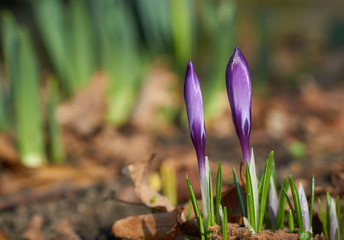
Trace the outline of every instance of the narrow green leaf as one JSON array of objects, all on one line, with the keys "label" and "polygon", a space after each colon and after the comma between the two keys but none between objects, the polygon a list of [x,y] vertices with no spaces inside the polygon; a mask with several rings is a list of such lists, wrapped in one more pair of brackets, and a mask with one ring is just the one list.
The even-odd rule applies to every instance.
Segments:
[{"label": "narrow green leaf", "polygon": [[313,228],[312,224],[313,216],[314,200],[314,192],[315,186],[314,179],[314,175],[312,176],[311,189],[311,194],[310,209],[310,224],[311,232],[313,232]]},{"label": "narrow green leaf", "polygon": [[59,93],[58,82],[54,77],[50,76],[47,81],[48,94],[47,115],[48,122],[49,142],[50,158],[53,163],[60,163],[64,162],[65,158],[65,154],[63,144],[61,130],[60,126],[57,120],[56,111],[60,100]]},{"label": "narrow green leaf", "polygon": [[259,214],[257,232],[261,231],[262,228],[265,211],[266,204],[269,190],[270,182],[270,178],[272,171],[272,164],[274,160],[274,155],[273,151],[272,151],[269,156],[268,160],[266,161],[266,165],[265,170],[263,176],[264,176],[262,180],[261,179],[262,184],[262,188],[260,197],[259,210]]},{"label": "narrow green leaf", "polygon": [[341,212],[340,199],[338,195],[336,198],[336,211],[338,223],[340,224],[340,218]]},{"label": "narrow green leaf", "polygon": [[191,218],[191,214],[192,204],[191,197],[188,202],[188,211],[187,220],[189,221]]},{"label": "narrow green leaf", "polygon": [[225,206],[223,209],[223,219],[222,228],[223,240],[227,240],[228,239],[227,224],[227,209]]},{"label": "narrow green leaf", "polygon": [[295,207],[295,210],[297,219],[296,219],[301,232],[304,232],[304,228],[302,216],[300,202],[298,192],[296,188],[295,184],[291,176],[289,176],[289,178],[292,194]]},{"label": "narrow green leaf", "polygon": [[320,198],[318,198],[318,203],[320,215],[323,228],[323,231],[326,238],[329,239],[328,237],[327,224],[327,218],[325,212],[323,211],[321,203]]},{"label": "narrow green leaf", "polygon": [[246,167],[246,194],[247,204],[248,216],[248,220],[251,226],[256,233],[255,211],[254,200],[252,183],[249,168],[248,164]]},{"label": "narrow green leaf", "polygon": [[243,190],[238,179],[238,177],[236,173],[234,166],[233,169],[234,182],[237,194],[239,203],[240,205],[240,209],[243,217],[247,217],[246,207],[246,203],[244,195]]},{"label": "narrow green leaf", "polygon": [[291,210],[289,210],[288,215],[288,223],[289,231],[290,233],[294,232],[294,225],[295,227],[293,215]]},{"label": "narrow green leaf", "polygon": [[219,207],[221,204],[221,198],[222,180],[222,173],[221,162],[219,162],[218,167],[217,173],[216,190],[216,222],[219,226],[220,224],[220,219],[219,214],[220,216],[220,211]]},{"label": "narrow green leaf", "polygon": [[214,226],[215,222],[214,209],[214,204],[213,193],[212,178],[212,174],[210,168],[209,170],[209,193],[210,203],[210,207],[209,212],[210,210],[209,220],[210,218],[209,222],[211,224],[207,226]]},{"label": "narrow green leaf", "polygon": [[189,193],[193,207],[196,218],[199,226],[201,237],[202,240],[206,239],[205,238],[204,235],[205,237],[204,227],[200,211],[194,192],[191,185],[187,173],[186,176],[187,185]]},{"label": "narrow green leaf", "polygon": [[292,211],[293,217],[295,220],[296,218],[296,214],[294,208],[290,199],[286,190],[282,187],[282,190],[284,194],[285,195],[289,206],[291,211]]},{"label": "narrow green leaf", "polygon": [[284,177],[284,181],[283,181],[281,189],[279,195],[279,200],[277,216],[276,225],[276,229],[278,229],[283,228],[284,222],[285,211],[285,207],[287,199],[287,198],[286,194],[283,193],[283,189],[284,189],[288,190],[289,186],[289,182],[288,182],[286,177]]}]

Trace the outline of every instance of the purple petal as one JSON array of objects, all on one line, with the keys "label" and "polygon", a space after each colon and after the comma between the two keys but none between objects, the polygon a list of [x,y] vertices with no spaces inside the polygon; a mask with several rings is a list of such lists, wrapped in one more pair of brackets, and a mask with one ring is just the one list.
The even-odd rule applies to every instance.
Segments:
[{"label": "purple petal", "polygon": [[338,220],[336,212],[336,206],[335,202],[333,198],[330,198],[330,210],[329,214],[330,226],[330,240],[335,240],[336,232],[337,230],[338,232],[338,239],[340,239],[339,227]]},{"label": "purple petal", "polygon": [[305,232],[309,232],[310,230],[310,222],[309,209],[307,199],[302,185],[300,182],[298,191],[299,195],[299,199],[300,203],[301,211]]},{"label": "purple petal", "polygon": [[251,128],[251,112],[252,94],[251,81],[250,74],[247,62],[243,55],[238,47],[236,47],[234,53],[231,58],[227,66],[226,73],[226,80],[227,92],[229,101],[231,108],[232,114],[232,118],[235,128],[237,134],[240,142],[245,163],[250,161],[249,141]]},{"label": "purple petal", "polygon": [[201,177],[205,176],[206,172],[205,167],[205,150],[206,136],[204,120],[204,111],[202,95],[200,84],[192,63],[191,60],[188,63],[186,72],[184,88],[184,96],[189,124],[189,128],[192,141],[196,151],[198,162],[200,174]]},{"label": "purple petal", "polygon": [[276,228],[276,224],[278,208],[278,198],[276,189],[275,184],[273,178],[273,177],[271,174],[270,180],[269,197],[269,205],[268,209],[271,222],[274,228]]}]

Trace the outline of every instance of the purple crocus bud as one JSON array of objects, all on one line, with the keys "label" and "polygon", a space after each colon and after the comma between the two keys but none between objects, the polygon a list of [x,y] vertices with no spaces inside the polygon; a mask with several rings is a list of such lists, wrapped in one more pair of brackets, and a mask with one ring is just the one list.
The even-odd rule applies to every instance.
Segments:
[{"label": "purple crocus bud", "polygon": [[302,217],[303,221],[303,225],[304,225],[305,232],[309,232],[311,228],[310,223],[309,209],[308,204],[305,193],[304,189],[301,183],[300,182],[298,191],[300,204]]},{"label": "purple crocus bud", "polygon": [[271,174],[270,180],[269,197],[269,205],[268,210],[271,222],[275,230],[276,227],[276,224],[278,208],[278,197],[275,185],[273,178],[273,177]]},{"label": "purple crocus bud", "polygon": [[249,70],[247,62],[242,53],[238,47],[236,47],[234,53],[231,58],[227,66],[226,73],[226,80],[227,92],[229,101],[231,108],[232,114],[232,118],[235,128],[237,134],[240,142],[244,160],[246,166],[246,162],[250,163],[250,157],[249,142],[251,127],[251,108],[252,98],[251,79]]},{"label": "purple crocus bud", "polygon": [[186,72],[184,88],[184,96],[189,124],[189,128],[192,141],[197,155],[199,170],[203,212],[204,224],[205,229],[207,229],[208,221],[210,213],[210,206],[209,183],[209,164],[206,156],[205,155],[205,150],[206,136],[204,120],[204,111],[202,95],[200,84],[192,63],[191,60],[188,63]]},{"label": "purple crocus bud", "polygon": [[330,224],[329,222],[330,227],[330,231],[329,236],[330,240],[335,240],[336,238],[336,231],[338,235],[338,239],[341,239],[340,236],[338,220],[336,212],[336,204],[333,198],[330,198],[329,205],[329,218]]},{"label": "purple crocus bud", "polygon": [[206,136],[204,120],[204,111],[202,95],[200,84],[192,63],[191,60],[188,63],[186,72],[184,88],[184,96],[186,107],[188,119],[191,138],[196,151],[199,166],[200,176],[205,176],[205,150]]}]

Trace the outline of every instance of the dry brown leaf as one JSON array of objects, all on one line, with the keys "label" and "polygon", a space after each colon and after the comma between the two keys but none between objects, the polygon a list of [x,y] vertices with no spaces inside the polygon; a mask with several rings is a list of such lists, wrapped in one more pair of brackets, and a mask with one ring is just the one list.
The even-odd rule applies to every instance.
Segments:
[{"label": "dry brown leaf", "polygon": [[7,237],[4,233],[0,231],[0,240],[14,240],[11,238]]},{"label": "dry brown leaf", "polygon": [[11,145],[11,141],[9,137],[6,135],[0,135],[0,150],[1,148],[0,155],[0,161],[4,161],[11,164],[18,164],[19,162],[19,157],[17,152],[13,146]]},{"label": "dry brown leaf", "polygon": [[179,78],[165,66],[163,62],[158,62],[153,65],[142,89],[131,119],[132,124],[141,129],[146,131],[151,130],[165,131],[172,128],[168,122],[168,119],[161,114],[161,109],[174,109],[178,108],[181,102],[179,91]]},{"label": "dry brown leaf", "polygon": [[149,207],[155,208],[160,207],[165,207],[167,211],[171,211],[175,208],[169,201],[166,197],[153,190],[149,183],[149,178],[148,180],[149,172],[149,167],[154,156],[143,158],[134,164],[128,166],[130,176],[135,186],[135,191],[137,196],[143,203]]},{"label": "dry brown leaf", "polygon": [[164,213],[149,214],[134,216],[132,216],[116,221],[112,227],[112,231],[115,236],[119,238],[132,239],[174,239],[177,234],[179,230],[179,226],[183,223],[182,216],[182,208],[176,208],[175,210],[170,212]]},{"label": "dry brown leaf", "polygon": [[[222,206],[227,208],[228,211],[231,211],[231,216],[241,216],[240,205],[237,195],[235,187],[233,187],[221,194],[221,204]],[[235,224],[236,223],[242,224],[242,220],[240,221],[239,219],[233,218],[232,221],[235,220]]]},{"label": "dry brown leaf", "polygon": [[54,232],[51,238],[51,240],[80,240],[80,238],[75,232],[72,227],[70,222],[68,219],[64,219],[55,227]]},{"label": "dry brown leaf", "polygon": [[71,129],[75,132],[82,136],[88,135],[94,132],[97,128],[101,126],[103,122],[106,109],[106,105],[105,96],[106,85],[105,76],[99,74],[94,76],[92,80],[88,86],[84,89],[74,95],[72,99],[60,105],[57,111],[58,120],[62,125],[67,127]]},{"label": "dry brown leaf", "polygon": [[49,189],[53,186],[64,184],[73,184],[77,186],[88,186],[92,184],[97,181],[101,181],[108,180],[111,176],[111,174],[107,168],[95,164],[85,159],[84,160],[83,164],[78,166],[64,165],[45,166],[40,168],[34,169],[30,169],[22,167],[20,170],[21,177],[2,179],[0,185],[1,193],[8,194],[14,193],[21,190],[25,188],[29,188],[37,190],[44,190]]},{"label": "dry brown leaf", "polygon": [[44,238],[42,232],[43,217],[40,215],[35,215],[31,220],[29,228],[23,233],[22,238],[25,240],[44,240]]}]

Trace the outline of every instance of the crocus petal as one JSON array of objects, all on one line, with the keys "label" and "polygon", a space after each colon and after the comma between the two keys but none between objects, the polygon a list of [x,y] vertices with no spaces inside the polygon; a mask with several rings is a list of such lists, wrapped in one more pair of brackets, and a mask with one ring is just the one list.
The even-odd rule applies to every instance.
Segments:
[{"label": "crocus petal", "polygon": [[337,230],[338,232],[338,239],[340,239],[339,232],[339,227],[338,220],[336,212],[336,206],[335,202],[333,198],[331,198],[330,203],[330,210],[329,214],[330,226],[330,240],[335,240],[336,232]]},{"label": "crocus petal", "polygon": [[227,66],[226,73],[226,80],[227,92],[229,101],[231,108],[232,114],[232,118],[235,128],[237,134],[240,142],[245,163],[250,161],[250,155],[249,142],[251,127],[251,108],[252,98],[251,79],[247,62],[243,55],[238,47],[236,47],[234,53],[231,58]]},{"label": "crocus petal", "polygon": [[298,191],[299,195],[299,199],[300,203],[301,211],[305,232],[309,232],[310,230],[310,224],[309,209],[306,197],[304,190],[304,189],[301,183],[300,182]]},{"label": "crocus petal", "polygon": [[270,180],[269,197],[269,209],[268,207],[270,219],[272,224],[274,228],[276,228],[276,224],[278,208],[278,198],[276,189],[275,184],[273,178],[273,177],[271,174]]},{"label": "crocus petal", "polygon": [[191,60],[188,63],[186,73],[184,87],[184,96],[186,107],[191,138],[196,151],[198,162],[200,174],[201,178],[205,177],[206,173],[205,166],[205,151],[206,135],[204,121],[204,111],[202,95],[200,84],[192,63]]},{"label": "crocus petal", "polygon": [[191,60],[188,63],[186,73],[184,87],[184,96],[189,124],[189,128],[192,141],[197,155],[199,170],[203,212],[204,224],[205,229],[209,228],[208,227],[208,221],[210,213],[209,176],[209,165],[207,157],[205,155],[205,149],[206,137],[204,119],[204,111],[202,95],[200,84],[192,63]]}]

